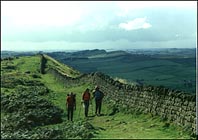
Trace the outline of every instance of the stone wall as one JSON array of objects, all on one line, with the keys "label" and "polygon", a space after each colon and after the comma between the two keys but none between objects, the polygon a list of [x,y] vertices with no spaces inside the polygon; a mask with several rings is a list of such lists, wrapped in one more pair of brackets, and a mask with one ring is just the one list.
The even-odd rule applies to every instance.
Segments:
[{"label": "stone wall", "polygon": [[136,111],[144,113],[149,113],[153,115],[158,115],[167,120],[185,128],[195,134],[196,132],[196,95],[193,95],[181,92],[182,91],[173,90],[161,87],[147,86],[133,86],[125,84],[120,83],[115,81],[108,76],[101,73],[95,73],[95,76],[93,76],[93,82],[98,85],[100,85],[102,91],[106,94],[106,98],[113,103],[116,103],[120,108],[124,108],[126,110],[130,112]]},{"label": "stone wall", "polygon": [[40,55],[41,60],[40,67],[40,72],[41,74],[45,74],[45,66],[47,61],[43,54]]},{"label": "stone wall", "polygon": [[99,85],[101,90],[104,92],[106,100],[112,103],[114,103],[120,108],[124,109],[125,111],[132,112],[150,113],[154,116],[157,115],[174,123],[185,128],[190,131],[194,134],[196,133],[196,95],[187,94],[180,91],[168,89],[167,88],[150,86],[134,86],[126,84],[123,84],[119,82],[114,80],[108,76],[98,72],[89,74],[84,74],[76,78],[72,78],[61,74],[56,70],[50,68],[48,72],[52,73],[55,77],[63,82],[67,86],[76,86],[80,85],[84,83],[91,83],[95,85]]},{"label": "stone wall", "polygon": [[85,83],[90,83],[91,81],[89,77],[91,77],[87,74],[84,74],[76,78],[69,77],[66,75],[61,74],[63,73],[57,72],[59,71],[53,68],[50,69],[46,72],[53,74],[57,80],[59,80],[64,83],[64,86],[67,87],[72,86],[76,86],[81,85]]}]

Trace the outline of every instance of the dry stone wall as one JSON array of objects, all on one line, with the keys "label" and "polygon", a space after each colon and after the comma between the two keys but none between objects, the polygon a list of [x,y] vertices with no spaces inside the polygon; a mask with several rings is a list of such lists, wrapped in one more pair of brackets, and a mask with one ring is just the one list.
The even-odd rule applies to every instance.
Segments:
[{"label": "dry stone wall", "polygon": [[89,74],[84,74],[76,78],[67,77],[66,75],[63,75],[56,70],[51,68],[48,72],[53,74],[56,78],[60,80],[67,86],[76,86],[80,85],[84,83],[91,83],[100,86],[100,89],[104,92],[106,100],[113,104],[114,103],[120,108],[124,109],[126,111],[130,112],[134,112],[149,113],[153,115],[157,115],[174,123],[185,128],[190,131],[194,134],[196,133],[196,95],[187,94],[180,91],[168,89],[167,88],[150,86],[134,86],[126,84],[123,84],[119,82],[114,80],[108,76],[98,72]]},{"label": "dry stone wall", "polygon": [[64,75],[58,72],[56,69],[52,68],[50,69],[46,72],[53,74],[57,80],[59,80],[63,82],[65,87],[74,86],[78,86],[88,82],[88,83],[90,82],[89,77],[89,75],[85,74],[84,74],[76,78],[69,77],[66,75]]},{"label": "dry stone wall", "polygon": [[46,73],[45,72],[45,68],[47,60],[46,59],[42,53],[40,56],[41,59],[40,68],[41,75],[42,74]]},{"label": "dry stone wall", "polygon": [[66,86],[72,86],[76,85],[77,86],[87,82],[95,84],[100,86],[101,90],[106,94],[106,100],[117,104],[121,108],[123,108],[129,112],[136,111],[144,113],[149,113],[153,115],[158,115],[165,119],[167,119],[176,124],[180,126],[185,127],[195,133],[196,129],[196,96],[187,94],[177,91],[159,87],[147,86],[148,87],[133,86],[125,84],[120,83],[117,81],[115,81],[108,76],[101,73],[97,73],[87,74],[81,76],[77,78],[72,78],[62,75],[52,68],[49,72],[54,74],[58,79],[63,81]]},{"label": "dry stone wall", "polygon": [[166,119],[172,122],[189,130],[195,134],[196,132],[196,95],[193,95],[181,92],[182,91],[173,90],[161,87],[147,86],[133,86],[120,83],[115,81],[108,76],[105,75],[101,73],[95,73],[95,77],[93,75],[94,83],[100,85],[101,89],[105,93],[108,100],[113,102],[117,104],[120,108],[123,108],[129,112],[136,111],[144,113],[149,113],[153,115],[158,115],[165,119]]}]

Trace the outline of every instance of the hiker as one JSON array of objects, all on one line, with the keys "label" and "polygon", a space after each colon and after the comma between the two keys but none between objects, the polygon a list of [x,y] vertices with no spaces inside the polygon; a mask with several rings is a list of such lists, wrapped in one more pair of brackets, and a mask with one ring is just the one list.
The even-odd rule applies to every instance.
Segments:
[{"label": "hiker", "polygon": [[99,116],[102,114],[100,114],[101,112],[102,100],[104,96],[104,93],[99,90],[99,86],[96,86],[96,87],[93,93],[93,98],[95,98],[96,107],[95,114]]},{"label": "hiker", "polygon": [[90,95],[91,95],[88,88],[87,88],[82,95],[82,102],[84,103],[85,111],[85,117],[88,117],[89,104],[90,98],[91,100]]},{"label": "hiker", "polygon": [[68,120],[74,121],[73,120],[73,114],[74,108],[76,111],[76,103],[75,94],[73,94],[72,92],[69,94],[67,94],[66,103],[67,110],[67,114]]}]

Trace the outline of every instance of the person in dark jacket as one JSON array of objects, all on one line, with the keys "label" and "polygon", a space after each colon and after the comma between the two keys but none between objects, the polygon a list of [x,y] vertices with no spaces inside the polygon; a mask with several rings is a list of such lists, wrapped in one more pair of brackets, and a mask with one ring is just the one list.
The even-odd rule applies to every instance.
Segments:
[{"label": "person in dark jacket", "polygon": [[76,104],[75,93],[74,95],[71,91],[71,93],[67,95],[66,102],[67,114],[68,120],[74,121],[73,120],[73,114],[74,108],[76,111]]},{"label": "person in dark jacket", "polygon": [[104,93],[103,92],[99,90],[99,86],[96,86],[95,90],[93,92],[93,98],[95,98],[96,107],[95,114],[98,116],[102,115],[101,114],[102,100],[104,96]]}]

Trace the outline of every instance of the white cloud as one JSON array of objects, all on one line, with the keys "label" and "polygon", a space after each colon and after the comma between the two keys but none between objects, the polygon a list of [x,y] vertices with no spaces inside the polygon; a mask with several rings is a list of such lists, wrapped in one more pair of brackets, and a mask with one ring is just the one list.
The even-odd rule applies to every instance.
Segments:
[{"label": "white cloud", "polygon": [[121,23],[120,22],[119,27],[126,30],[130,30],[145,29],[150,28],[152,25],[151,24],[146,22],[146,18],[137,18],[133,20],[126,23]]},{"label": "white cloud", "polygon": [[116,4],[119,10],[118,11],[117,15],[120,16],[124,17],[130,14],[134,14],[132,13],[137,10],[142,10],[148,8],[161,8],[165,7],[168,8],[172,7],[174,8],[193,9],[197,9],[197,5],[196,1],[119,1],[117,2],[116,3]]},{"label": "white cloud", "polygon": [[[1,47],[2,45],[1,51],[5,50],[14,51],[29,51],[54,50],[81,50],[98,48],[101,49],[118,49],[118,50],[122,49],[126,49],[155,48],[195,48],[196,46],[196,40],[192,39],[177,40],[153,42],[154,41],[138,41],[134,42],[124,39],[119,39],[121,40],[109,41],[111,40],[99,42],[77,42],[57,41],[37,42],[26,42],[22,41],[10,42],[1,42]],[[19,46],[21,47],[16,47]]]},{"label": "white cloud", "polygon": [[86,12],[86,9],[83,9],[83,8],[80,4],[76,2],[52,1],[45,2],[45,1],[19,1],[15,2],[11,1],[6,2],[2,2],[2,16],[5,17],[11,21],[12,25],[16,27],[20,27],[29,26],[29,27],[36,26],[60,26],[71,25],[79,21],[84,13]]},{"label": "white cloud", "polygon": [[10,1],[3,1],[2,4],[2,14],[3,28],[6,28],[6,31],[11,30],[22,30],[31,31],[49,29],[52,27],[60,27],[72,29],[76,29],[80,31],[103,30],[108,27],[109,21],[114,17],[114,13],[116,9],[114,2],[104,2],[100,1],[96,2],[89,2],[83,1],[85,2],[77,1],[16,1],[18,2]]},{"label": "white cloud", "polygon": [[184,7],[188,7],[193,8],[191,7],[196,7],[196,2],[192,1],[118,1],[120,2],[116,2],[117,6],[118,6],[122,9],[136,9],[143,8],[152,7],[150,8],[157,7],[179,7],[183,8]]},{"label": "white cloud", "polygon": [[[131,42],[127,43],[127,41],[114,41],[117,39],[123,39],[137,41],[141,38],[148,40],[164,40],[173,39],[178,40],[186,37],[195,39],[197,34],[196,32],[196,3],[191,1],[184,2],[180,1],[175,2],[169,1],[157,1],[153,2],[139,1],[121,1],[119,2],[113,1],[49,1],[1,1],[2,37],[3,43],[1,46],[5,49],[26,49],[35,48],[39,49],[44,48],[48,49],[51,48],[66,48],[64,47],[73,48],[78,48],[93,47],[97,48],[112,46],[132,46]],[[152,28],[150,27],[154,26],[149,33],[144,34],[144,32],[124,32],[126,31]],[[104,41],[105,40],[110,40],[110,43],[106,42],[102,44],[92,43],[70,43],[79,41],[86,42]],[[4,43],[4,41],[14,41],[34,41],[32,42],[10,42]],[[136,18],[139,17],[143,17],[145,16],[149,17],[153,21],[151,22],[145,18]],[[59,40],[68,41],[72,42],[54,42]],[[183,24],[175,24],[179,21]],[[40,43],[46,41],[53,41],[51,42]],[[174,35],[171,38],[168,34]],[[147,42],[143,42],[144,43],[146,48]],[[158,34],[164,32],[165,35]],[[138,38],[133,38],[134,36],[138,36]],[[185,29],[181,28],[185,25]],[[175,7],[170,9],[169,7]],[[132,45],[136,47],[136,44]]]}]

